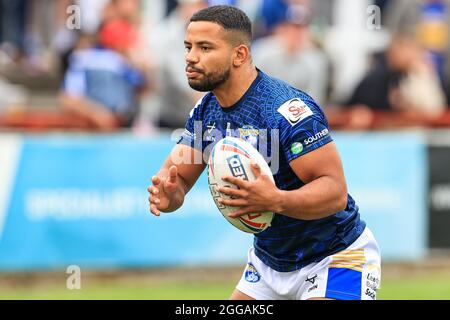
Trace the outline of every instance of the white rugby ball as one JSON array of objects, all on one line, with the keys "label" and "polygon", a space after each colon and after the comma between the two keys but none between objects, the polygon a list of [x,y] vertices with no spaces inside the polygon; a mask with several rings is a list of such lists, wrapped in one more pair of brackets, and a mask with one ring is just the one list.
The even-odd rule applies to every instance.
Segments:
[{"label": "white rugby ball", "polygon": [[274,216],[273,212],[266,212],[247,214],[241,216],[237,218],[232,218],[227,215],[240,209],[239,207],[233,207],[218,203],[218,198],[230,199],[231,197],[217,191],[216,188],[225,187],[237,188],[237,186],[221,179],[225,176],[232,176],[253,182],[256,179],[250,167],[252,161],[256,163],[260,166],[262,174],[268,175],[270,179],[274,182],[273,176],[269,167],[261,154],[249,143],[241,139],[233,137],[226,137],[217,142],[211,151],[208,163],[208,181],[211,194],[217,207],[224,217],[234,226],[240,230],[249,233],[257,233],[261,232],[269,227]]}]

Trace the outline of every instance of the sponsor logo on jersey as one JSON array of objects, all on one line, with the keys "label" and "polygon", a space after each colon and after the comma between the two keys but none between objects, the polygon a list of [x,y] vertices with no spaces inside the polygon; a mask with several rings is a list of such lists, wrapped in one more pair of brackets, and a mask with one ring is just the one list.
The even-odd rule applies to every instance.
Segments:
[{"label": "sponsor logo on jersey", "polygon": [[376,300],[376,293],[375,291],[368,288],[366,288],[366,291],[364,293],[365,295],[373,300]]},{"label": "sponsor logo on jersey", "polygon": [[311,283],[310,284],[310,286],[308,290],[306,291],[309,293],[314,290],[318,289],[318,283],[317,285],[316,281],[318,277],[318,276],[316,273],[314,276],[308,277],[307,275],[305,282]]},{"label": "sponsor logo on jersey", "polygon": [[318,285],[316,284],[312,286],[308,289],[308,293],[309,293],[314,290],[318,289]]},{"label": "sponsor logo on jersey", "polygon": [[319,141],[325,137],[328,136],[329,132],[329,131],[327,128],[315,134],[314,136],[304,139],[303,143],[306,147],[307,146],[318,141]]},{"label": "sponsor logo on jersey", "polygon": [[295,126],[295,125],[308,117],[313,115],[312,111],[300,98],[296,98],[288,101],[278,108],[278,112],[282,114],[291,125],[291,126]]},{"label": "sponsor logo on jersey", "polygon": [[309,283],[314,284],[318,276],[316,273],[314,276],[308,278],[307,276],[305,282],[311,282]]},{"label": "sponsor logo on jersey", "polygon": [[209,124],[206,126],[207,128],[206,132],[204,134],[204,140],[207,141],[213,142],[217,139],[214,138],[216,138],[213,131],[216,130],[216,122],[212,122],[214,123]]},{"label": "sponsor logo on jersey", "polygon": [[210,125],[207,125],[208,131],[208,133],[211,133],[213,129],[214,130],[216,127],[216,122],[214,122]]},{"label": "sponsor logo on jersey", "polygon": [[294,142],[291,146],[291,150],[292,154],[296,155],[299,154],[303,151],[303,147],[302,143],[298,142]]},{"label": "sponsor logo on jersey", "polygon": [[369,264],[367,268],[367,273],[365,277],[366,285],[366,289],[364,293],[368,298],[375,300],[376,298],[376,292],[378,289],[380,285],[380,268],[378,265],[374,264]]},{"label": "sponsor logo on jersey", "polygon": [[259,281],[261,277],[254,266],[250,263],[249,262],[245,271],[245,280],[252,283],[255,283]]}]

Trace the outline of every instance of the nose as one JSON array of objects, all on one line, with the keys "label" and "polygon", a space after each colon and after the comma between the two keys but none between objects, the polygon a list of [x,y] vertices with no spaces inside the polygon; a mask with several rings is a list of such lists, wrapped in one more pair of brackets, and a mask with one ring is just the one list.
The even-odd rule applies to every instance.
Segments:
[{"label": "nose", "polygon": [[185,57],[187,64],[195,64],[199,62],[198,55],[196,55],[194,50],[192,48],[190,51],[186,52],[186,56]]}]

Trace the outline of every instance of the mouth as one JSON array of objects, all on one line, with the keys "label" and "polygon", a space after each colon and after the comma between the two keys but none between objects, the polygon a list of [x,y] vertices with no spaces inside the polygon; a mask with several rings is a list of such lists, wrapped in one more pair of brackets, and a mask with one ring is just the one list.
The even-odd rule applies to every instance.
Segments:
[{"label": "mouth", "polygon": [[197,77],[203,73],[201,70],[194,68],[190,67],[186,67],[186,75],[188,79],[192,79]]}]

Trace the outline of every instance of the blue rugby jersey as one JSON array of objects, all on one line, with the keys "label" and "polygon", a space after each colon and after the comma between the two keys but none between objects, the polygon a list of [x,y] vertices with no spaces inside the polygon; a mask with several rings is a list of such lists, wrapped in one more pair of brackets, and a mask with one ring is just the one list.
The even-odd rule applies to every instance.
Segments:
[{"label": "blue rugby jersey", "polygon": [[[205,160],[215,142],[226,136],[235,136],[243,138],[255,146],[266,159],[271,167],[276,185],[281,190],[296,190],[304,185],[290,167],[289,162],[332,141],[326,119],[321,109],[310,96],[280,80],[273,78],[258,70],[258,76],[247,91],[235,105],[222,109],[213,93],[208,93],[199,101],[191,112],[187,121],[185,130],[178,142],[195,148],[206,154]],[[310,263],[319,261],[328,256],[345,249],[359,237],[365,228],[365,223],[360,218],[357,205],[349,194],[345,210],[325,218],[309,221],[296,219],[279,214],[275,214],[271,227],[260,233],[255,235],[254,241],[255,253],[266,265],[280,272],[287,272],[299,269]]]}]

